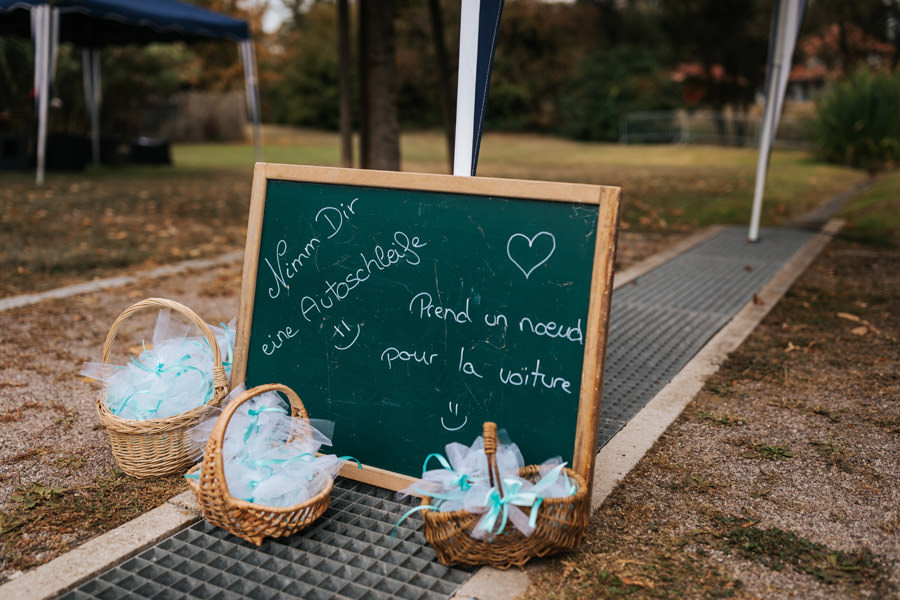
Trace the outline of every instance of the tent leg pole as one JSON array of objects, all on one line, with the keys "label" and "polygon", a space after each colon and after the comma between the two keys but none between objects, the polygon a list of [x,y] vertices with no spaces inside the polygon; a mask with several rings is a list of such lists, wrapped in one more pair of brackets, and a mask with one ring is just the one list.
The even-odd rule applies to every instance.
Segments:
[{"label": "tent leg pole", "polygon": [[258,82],[257,77],[255,55],[252,44],[252,40],[248,39],[238,42],[239,52],[242,60],[245,76],[245,91],[250,117],[252,123],[255,154],[255,158],[257,162],[262,160],[261,125]]},{"label": "tent leg pole", "polygon": [[92,160],[94,166],[100,166],[100,138],[99,111],[101,95],[99,49],[83,49],[82,57],[83,82],[86,102],[89,113],[91,126]]},{"label": "tent leg pole", "polygon": [[48,106],[49,80],[49,50],[50,22],[49,15],[50,7],[45,5],[33,8],[31,16],[35,23],[33,30],[35,49],[35,64],[38,100],[38,126],[36,154],[36,183],[42,186],[45,180],[45,170]]}]

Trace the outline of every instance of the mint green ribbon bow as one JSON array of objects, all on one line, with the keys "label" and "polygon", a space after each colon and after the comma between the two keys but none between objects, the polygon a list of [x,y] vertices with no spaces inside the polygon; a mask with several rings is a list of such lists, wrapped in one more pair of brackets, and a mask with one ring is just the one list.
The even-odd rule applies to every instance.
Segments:
[{"label": "mint green ribbon bow", "polygon": [[[505,529],[509,514],[510,505],[526,507],[533,506],[537,498],[533,492],[520,492],[523,485],[522,480],[514,479],[504,479],[503,484],[506,492],[502,497],[497,487],[492,487],[485,496],[484,504],[487,508],[486,514],[477,525],[476,530],[499,534]],[[499,528],[494,532],[499,517],[500,520]]]},{"label": "mint green ribbon bow", "polygon": [[458,486],[462,491],[466,491],[471,487],[472,479],[468,474],[463,473],[461,474],[456,472],[445,457],[438,453],[431,453],[425,459],[422,470],[423,474],[422,478],[424,479],[424,475],[427,470],[428,463],[431,458],[435,458],[445,470],[449,471],[453,475],[457,476],[457,480],[453,481],[453,485]]},{"label": "mint green ribbon bow", "polygon": [[251,418],[251,422],[245,431],[243,441],[246,443],[254,432],[258,434],[260,425],[259,422],[261,414],[265,412],[277,412],[284,413],[284,409],[279,407],[263,407],[256,409],[248,409],[248,414]]},{"label": "mint green ribbon bow", "polygon": [[536,522],[540,506],[545,498],[543,492],[557,481],[560,476],[564,477],[567,484],[567,495],[574,495],[577,491],[577,487],[561,472],[565,467],[566,463],[561,463],[545,474],[534,486],[531,490],[531,493],[535,494],[535,501],[532,507],[529,519],[529,525],[532,529],[536,527]]}]

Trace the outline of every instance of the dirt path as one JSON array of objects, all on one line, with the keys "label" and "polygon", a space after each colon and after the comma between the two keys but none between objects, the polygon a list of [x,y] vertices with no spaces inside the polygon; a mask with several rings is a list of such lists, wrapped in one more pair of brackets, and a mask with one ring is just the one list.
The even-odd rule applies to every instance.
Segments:
[{"label": "dirt path", "polygon": [[[124,287],[0,312],[0,420],[3,442],[0,446],[0,582],[18,571],[47,561],[59,554],[156,506],[186,487],[179,475],[152,481],[137,481],[118,472],[94,406],[99,387],[77,375],[85,361],[98,361],[101,347],[110,325],[122,310],[143,297],[160,296],[175,299],[197,310],[209,323],[227,322],[237,314],[240,264],[236,262],[205,272],[156,280],[146,280]],[[126,348],[151,335],[156,315],[150,310],[130,318],[117,337],[118,363],[124,359]]]}]

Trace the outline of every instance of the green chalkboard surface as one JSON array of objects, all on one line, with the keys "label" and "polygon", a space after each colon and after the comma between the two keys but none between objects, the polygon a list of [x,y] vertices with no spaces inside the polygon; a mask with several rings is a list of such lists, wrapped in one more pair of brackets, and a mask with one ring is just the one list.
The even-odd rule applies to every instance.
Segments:
[{"label": "green chalkboard surface", "polygon": [[[586,353],[593,371],[602,360],[606,322],[604,316],[589,318],[593,292],[608,295],[608,282],[597,282],[598,231],[605,232],[603,203],[502,195],[496,192],[530,193],[529,185],[503,186],[502,181],[379,173],[361,178],[360,171],[263,165],[257,167],[245,265],[236,375],[250,386],[279,381],[296,390],[311,416],[335,421],[334,450],[391,473],[420,476],[424,457],[452,441],[471,443],[487,419],[497,422],[520,447],[528,464],[559,456],[572,462],[578,428]],[[588,382],[590,402],[599,404],[599,378],[593,373]],[[545,192],[551,184],[534,184]]]}]

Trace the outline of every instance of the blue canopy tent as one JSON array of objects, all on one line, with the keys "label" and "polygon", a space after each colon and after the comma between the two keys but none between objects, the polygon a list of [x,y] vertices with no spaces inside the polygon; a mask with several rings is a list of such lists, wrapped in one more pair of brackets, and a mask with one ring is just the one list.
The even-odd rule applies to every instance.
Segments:
[{"label": "blue canopy tent", "polygon": [[44,176],[47,111],[50,87],[55,69],[56,50],[59,42],[69,42],[83,48],[83,63],[86,101],[90,111],[94,160],[99,160],[99,108],[101,103],[99,51],[106,45],[220,39],[232,40],[238,43],[244,70],[248,109],[254,129],[254,141],[258,156],[260,147],[260,132],[259,100],[254,53],[247,22],[218,14],[199,7],[172,0],[53,0],[0,0],[0,34],[13,34],[33,38],[35,45],[35,98],[38,115],[37,166],[36,182],[43,183]]}]

